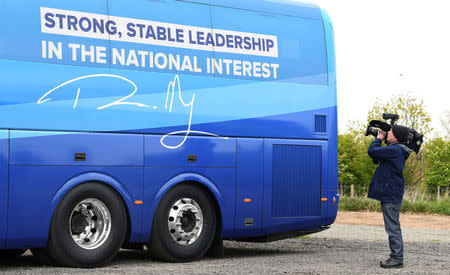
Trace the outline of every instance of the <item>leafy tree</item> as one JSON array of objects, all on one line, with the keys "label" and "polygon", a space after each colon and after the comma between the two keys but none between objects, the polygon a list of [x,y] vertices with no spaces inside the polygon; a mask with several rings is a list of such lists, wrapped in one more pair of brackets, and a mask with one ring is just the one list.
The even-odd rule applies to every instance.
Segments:
[{"label": "leafy tree", "polygon": [[430,186],[436,187],[441,186],[441,187],[450,185],[450,140],[445,140],[442,138],[435,138],[428,144],[424,151],[426,161],[427,169],[425,181]]},{"label": "leafy tree", "polygon": [[338,135],[338,168],[339,182],[342,184],[348,184],[354,181],[356,177],[354,169],[352,169],[352,162],[353,156],[357,153],[354,147],[353,139],[348,133],[344,135]]},{"label": "leafy tree", "polygon": [[342,185],[348,186],[352,184],[356,186],[358,191],[367,191],[374,168],[370,159],[366,157],[367,155],[367,146],[356,138],[354,134],[348,133],[339,135],[338,140],[338,159],[339,183]]}]

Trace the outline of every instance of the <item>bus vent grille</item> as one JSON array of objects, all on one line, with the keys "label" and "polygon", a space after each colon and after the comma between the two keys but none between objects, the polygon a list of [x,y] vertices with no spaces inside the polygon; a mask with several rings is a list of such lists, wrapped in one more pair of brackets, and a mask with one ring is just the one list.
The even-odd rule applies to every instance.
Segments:
[{"label": "bus vent grille", "polygon": [[315,216],[320,216],[320,196],[322,176],[321,178],[322,171],[321,146],[291,145],[273,145],[273,165],[272,194],[272,217],[292,217]]},{"label": "bus vent grille", "polygon": [[326,116],[324,115],[315,115],[315,132],[325,133],[327,131],[326,128]]}]

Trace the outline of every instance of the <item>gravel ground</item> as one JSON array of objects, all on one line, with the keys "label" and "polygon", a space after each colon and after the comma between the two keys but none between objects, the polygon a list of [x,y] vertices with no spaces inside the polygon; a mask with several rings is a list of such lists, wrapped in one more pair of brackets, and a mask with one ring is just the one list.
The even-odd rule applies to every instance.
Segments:
[{"label": "gravel ground", "polygon": [[[268,274],[272,273],[283,274],[417,274],[450,274],[450,230],[417,229],[409,228],[402,229],[405,243],[405,267],[401,269],[386,270],[379,267],[379,261],[388,257],[389,251],[387,239],[383,227],[334,224],[331,229],[307,237],[284,240],[270,243],[241,243],[229,241],[225,241],[225,257],[221,259],[205,258],[201,260],[189,263],[176,264],[153,261],[147,258],[145,252],[125,250],[121,251],[114,261],[107,266],[88,271],[93,274],[178,274],[182,273],[191,274]],[[0,274],[86,274],[87,270],[42,266],[28,251],[24,256],[12,261],[0,260]]]}]

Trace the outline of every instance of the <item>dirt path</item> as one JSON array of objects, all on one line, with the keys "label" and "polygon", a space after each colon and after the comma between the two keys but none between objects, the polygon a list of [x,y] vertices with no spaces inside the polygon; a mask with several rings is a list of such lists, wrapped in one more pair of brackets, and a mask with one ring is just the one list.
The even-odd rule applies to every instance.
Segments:
[{"label": "dirt path", "polygon": [[[439,229],[444,230],[450,230],[450,216],[439,215],[431,214],[408,214],[400,213],[400,222],[402,227],[407,228]],[[379,226],[384,226],[382,212],[355,212],[339,211],[335,223],[338,224],[358,225]]]}]

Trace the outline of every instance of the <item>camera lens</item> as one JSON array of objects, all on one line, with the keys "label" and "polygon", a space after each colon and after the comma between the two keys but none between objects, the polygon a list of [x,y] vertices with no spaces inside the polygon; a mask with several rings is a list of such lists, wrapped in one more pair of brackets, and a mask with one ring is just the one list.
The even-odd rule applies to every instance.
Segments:
[{"label": "camera lens", "polygon": [[370,126],[368,126],[366,130],[365,136],[372,135],[376,137],[377,137],[378,133],[378,129]]}]

